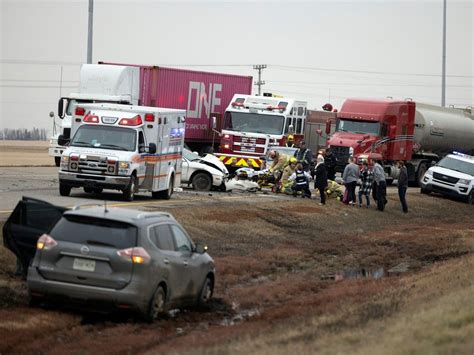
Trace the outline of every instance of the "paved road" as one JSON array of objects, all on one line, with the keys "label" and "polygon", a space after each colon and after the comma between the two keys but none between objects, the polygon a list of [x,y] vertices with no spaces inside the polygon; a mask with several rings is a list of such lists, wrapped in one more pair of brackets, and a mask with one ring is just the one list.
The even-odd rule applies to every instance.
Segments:
[{"label": "paved road", "polygon": [[[186,190],[174,194],[170,201],[152,199],[149,193],[137,194],[133,203],[122,202],[122,194],[118,191],[106,191],[101,194],[85,194],[82,189],[73,189],[70,197],[59,196],[57,167],[1,167],[0,172],[0,217],[8,215],[15,206],[22,196],[26,196],[41,199],[57,205],[69,207],[84,203],[101,203],[105,200],[112,205],[125,206],[151,206],[172,208],[179,205],[197,203],[222,203],[228,200],[246,200],[254,198],[265,198],[286,199],[291,197],[284,195],[264,194],[260,193],[254,194],[207,192],[198,193],[192,190]],[[396,193],[396,187],[388,187],[388,194]],[[419,189],[410,189],[409,193],[418,193]]]}]

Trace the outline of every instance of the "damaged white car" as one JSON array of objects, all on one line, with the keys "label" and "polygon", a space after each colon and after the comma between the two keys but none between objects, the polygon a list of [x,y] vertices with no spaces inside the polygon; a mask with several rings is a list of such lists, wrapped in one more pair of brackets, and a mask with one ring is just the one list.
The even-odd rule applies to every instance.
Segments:
[{"label": "damaged white car", "polygon": [[183,151],[182,168],[182,175],[181,182],[184,184],[191,185],[194,190],[203,191],[208,191],[212,189],[217,189],[225,191],[225,182],[227,181],[229,173],[224,164],[215,156],[211,154],[208,154],[203,157],[201,157],[197,154],[185,148]]}]

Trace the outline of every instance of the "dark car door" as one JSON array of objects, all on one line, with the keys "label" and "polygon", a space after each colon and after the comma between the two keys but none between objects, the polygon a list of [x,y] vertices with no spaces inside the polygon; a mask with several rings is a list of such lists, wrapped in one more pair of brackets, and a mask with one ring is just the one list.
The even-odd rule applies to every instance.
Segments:
[{"label": "dark car door", "polygon": [[3,230],[3,237],[4,245],[16,255],[21,264],[23,276],[26,276],[28,266],[36,253],[36,243],[39,237],[44,233],[48,232],[53,225],[60,219],[63,213],[67,208],[56,206],[44,201],[26,197],[24,197],[19,202],[4,225]]}]

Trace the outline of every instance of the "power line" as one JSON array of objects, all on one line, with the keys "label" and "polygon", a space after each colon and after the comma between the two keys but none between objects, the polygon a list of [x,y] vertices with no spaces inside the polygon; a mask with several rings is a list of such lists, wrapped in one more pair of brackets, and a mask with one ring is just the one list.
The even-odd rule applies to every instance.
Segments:
[{"label": "power line", "polygon": [[[328,68],[313,67],[295,66],[277,65],[273,64],[271,66],[276,68],[289,69],[295,69],[317,71],[338,72],[351,73],[355,73],[385,75],[402,75],[411,76],[430,77],[434,77],[438,78],[442,75],[433,74],[411,73],[405,73],[387,72],[377,71],[355,70]],[[474,78],[474,76],[470,75],[447,75],[447,77],[460,78]]]}]

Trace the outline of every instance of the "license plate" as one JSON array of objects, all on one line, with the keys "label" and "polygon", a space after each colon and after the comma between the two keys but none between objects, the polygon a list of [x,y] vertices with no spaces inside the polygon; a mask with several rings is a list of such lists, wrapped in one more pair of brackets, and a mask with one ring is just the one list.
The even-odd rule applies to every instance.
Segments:
[{"label": "license plate", "polygon": [[73,269],[83,271],[95,272],[95,266],[96,262],[94,260],[82,259],[78,258],[74,258],[73,267]]}]

